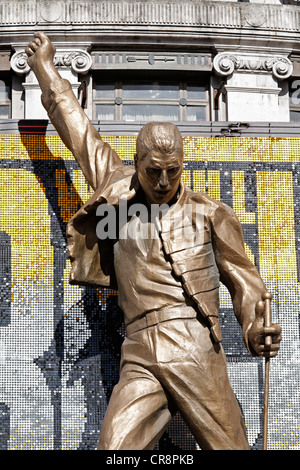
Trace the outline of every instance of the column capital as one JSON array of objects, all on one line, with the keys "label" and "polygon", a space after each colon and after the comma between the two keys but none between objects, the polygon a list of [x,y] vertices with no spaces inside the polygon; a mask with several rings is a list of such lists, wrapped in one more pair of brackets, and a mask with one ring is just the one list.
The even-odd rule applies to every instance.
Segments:
[{"label": "column capital", "polygon": [[282,55],[276,55],[260,53],[255,54],[235,51],[230,51],[226,52],[223,52],[216,55],[213,61],[213,65],[215,72],[219,75],[224,77],[232,75],[234,71],[243,72],[272,73],[275,78],[279,80],[287,79],[292,73],[293,68],[292,63],[288,58]]},{"label": "column capital", "polygon": [[[92,65],[92,59],[89,53],[83,50],[78,49],[72,50],[57,50],[55,54],[54,61],[54,65],[59,68],[71,68],[72,71],[76,73],[85,74],[89,71]],[[20,75],[27,74],[30,70],[30,68],[27,61],[28,57],[25,51],[16,51],[11,58],[11,67],[14,71],[16,73]]]},{"label": "column capital", "polygon": [[90,69],[92,65],[92,59],[90,54],[86,51],[80,49],[70,50],[69,51],[57,49],[54,59],[54,65],[58,67],[62,67],[71,68],[73,72],[82,74],[86,74]]}]

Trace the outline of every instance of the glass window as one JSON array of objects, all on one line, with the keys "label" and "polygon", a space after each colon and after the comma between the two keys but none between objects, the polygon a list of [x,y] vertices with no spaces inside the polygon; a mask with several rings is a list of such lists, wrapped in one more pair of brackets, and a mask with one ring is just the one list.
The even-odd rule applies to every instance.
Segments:
[{"label": "glass window", "polygon": [[145,105],[123,105],[123,121],[148,121],[152,120],[159,121],[179,121],[179,111],[178,107],[174,106],[152,105],[147,104]]},{"label": "glass window", "polygon": [[190,100],[196,99],[197,100],[202,99],[200,100],[205,100],[207,97],[207,91],[205,87],[203,86],[191,85],[187,85],[187,98]]},{"label": "glass window", "polygon": [[114,115],[114,105],[96,104],[96,119],[99,120],[114,120],[115,116]]},{"label": "glass window", "polygon": [[0,80],[0,119],[6,119],[10,118],[10,88],[9,83],[8,81]]},{"label": "glass window", "polygon": [[206,115],[206,108],[203,106],[188,106],[187,109],[187,121],[203,121],[207,120]]},{"label": "glass window", "polygon": [[10,116],[10,106],[8,105],[1,105],[0,103],[0,119],[8,119]]},{"label": "glass window", "polygon": [[100,99],[109,98],[114,98],[115,94],[115,85],[110,83],[104,83],[100,84],[96,84],[95,87],[95,94],[96,98],[102,98]]},{"label": "glass window", "polygon": [[209,119],[209,104],[208,87],[200,83],[162,80],[134,80],[110,82],[101,82],[94,78],[94,118],[101,120],[142,121],[204,121]]},{"label": "glass window", "polygon": [[166,83],[158,82],[130,82],[123,84],[123,98],[132,98],[155,99],[169,99],[167,98],[175,99],[179,97],[179,84]]},{"label": "glass window", "polygon": [[300,122],[300,109],[299,111],[295,111],[291,110],[290,113],[290,118],[291,122]]},{"label": "glass window", "polygon": [[290,85],[289,97],[290,103],[290,121],[293,122],[300,122],[300,81],[299,79],[297,80],[293,80]]}]

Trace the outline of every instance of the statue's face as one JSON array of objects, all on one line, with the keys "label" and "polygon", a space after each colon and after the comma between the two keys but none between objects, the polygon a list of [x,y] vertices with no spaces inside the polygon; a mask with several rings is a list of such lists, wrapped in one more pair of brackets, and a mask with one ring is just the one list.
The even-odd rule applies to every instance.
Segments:
[{"label": "statue's face", "polygon": [[183,159],[182,150],[178,149],[179,150],[174,149],[173,153],[165,155],[156,150],[150,150],[142,160],[137,160],[136,167],[140,184],[145,194],[148,204],[167,204],[173,201],[177,192],[183,167]]}]

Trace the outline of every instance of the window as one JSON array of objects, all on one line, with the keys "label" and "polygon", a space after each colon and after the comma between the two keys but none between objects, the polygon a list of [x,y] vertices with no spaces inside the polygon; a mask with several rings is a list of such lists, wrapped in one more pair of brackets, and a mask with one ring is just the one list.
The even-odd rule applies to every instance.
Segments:
[{"label": "window", "polygon": [[4,80],[0,79],[0,119],[9,119],[10,117],[10,106],[11,108],[10,101],[10,87],[7,80]]},{"label": "window", "polygon": [[293,81],[290,85],[289,97],[290,101],[290,121],[293,122],[300,122],[300,81],[298,78],[297,80],[293,80]]},{"label": "window", "polygon": [[209,105],[208,88],[203,85],[195,83],[162,81],[145,81],[101,82],[96,82],[94,86],[93,96],[94,108],[94,119],[101,120],[140,121],[148,121],[152,120],[161,121],[204,121],[209,120]]}]

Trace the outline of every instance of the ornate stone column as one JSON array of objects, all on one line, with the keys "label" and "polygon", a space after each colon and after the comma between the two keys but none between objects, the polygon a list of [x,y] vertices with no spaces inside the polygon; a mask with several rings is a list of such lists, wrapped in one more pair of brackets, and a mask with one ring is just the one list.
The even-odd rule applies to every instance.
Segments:
[{"label": "ornate stone column", "polygon": [[219,53],[214,59],[213,64],[215,73],[225,79],[224,89],[227,96],[227,120],[230,121],[266,121],[270,122],[283,121],[289,121],[289,102],[287,82],[285,81],[292,73],[292,63],[288,58],[282,55],[270,55],[263,53],[248,53],[233,51]]},{"label": "ornate stone column", "polygon": [[[22,84],[23,88],[25,91],[25,108],[24,119],[48,119],[46,112],[41,103],[41,90],[34,74],[30,69],[27,62],[27,56],[23,49],[15,52],[11,59],[11,66],[14,72],[19,75],[25,76],[25,80]],[[78,96],[78,91],[80,84],[78,80],[78,74],[86,74],[92,66],[92,60],[90,54],[83,50],[61,50],[57,49],[54,60],[55,67],[57,66],[62,77],[68,79],[76,96]]]}]

